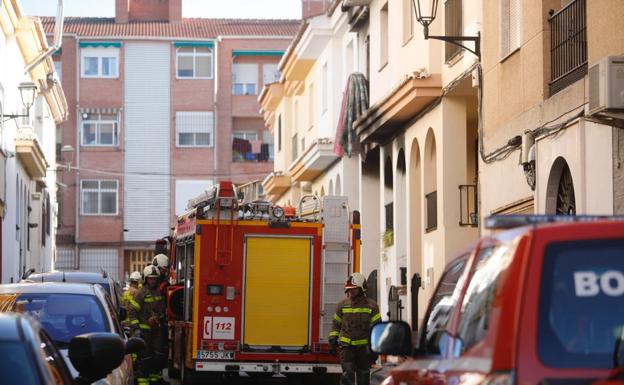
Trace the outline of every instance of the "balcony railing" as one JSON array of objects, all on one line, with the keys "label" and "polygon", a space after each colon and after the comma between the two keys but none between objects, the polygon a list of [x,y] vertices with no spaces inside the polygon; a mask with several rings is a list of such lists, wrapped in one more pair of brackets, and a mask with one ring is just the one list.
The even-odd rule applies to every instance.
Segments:
[{"label": "balcony railing", "polygon": [[273,160],[273,144],[258,140],[253,140],[237,138],[232,138],[232,162],[268,162]]},{"label": "balcony railing", "polygon": [[425,231],[429,232],[433,231],[437,229],[437,190],[425,195],[426,207],[426,227]]},{"label": "balcony railing", "polygon": [[475,185],[459,185],[460,195],[460,218],[459,225],[462,226],[477,227],[478,223],[477,186]]},{"label": "balcony railing", "polygon": [[551,29],[551,68],[550,95],[553,95],[571,84],[584,77],[587,73],[587,25],[586,0],[574,0],[561,10],[551,15],[549,21]]}]

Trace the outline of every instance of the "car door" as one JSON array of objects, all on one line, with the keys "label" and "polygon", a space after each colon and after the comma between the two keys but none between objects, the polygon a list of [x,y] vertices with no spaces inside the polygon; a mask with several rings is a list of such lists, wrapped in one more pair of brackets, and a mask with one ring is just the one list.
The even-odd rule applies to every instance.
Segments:
[{"label": "car door", "polygon": [[444,350],[443,341],[439,341],[440,333],[450,326],[451,317],[460,297],[461,289],[466,278],[470,252],[466,253],[457,258],[447,266],[429,303],[417,341],[417,356],[406,361],[391,372],[392,379],[395,384],[415,384],[428,383],[432,380],[429,368],[436,365],[442,358]]}]

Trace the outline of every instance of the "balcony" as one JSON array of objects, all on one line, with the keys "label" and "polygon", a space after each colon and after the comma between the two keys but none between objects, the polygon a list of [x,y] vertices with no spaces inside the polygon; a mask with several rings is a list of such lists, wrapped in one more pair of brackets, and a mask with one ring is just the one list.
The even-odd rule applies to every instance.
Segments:
[{"label": "balcony", "polygon": [[48,165],[43,152],[40,146],[33,130],[31,127],[21,127],[18,131],[15,141],[16,155],[18,159],[23,165],[30,177],[34,179],[40,179],[45,177]]},{"label": "balcony", "polygon": [[384,141],[399,130],[403,130],[406,124],[441,95],[441,74],[433,74],[421,79],[422,74],[414,73],[405,77],[403,81],[378,102],[369,108],[354,124],[354,128],[362,143],[379,143]]},{"label": "balcony", "polygon": [[289,169],[292,179],[299,182],[306,181],[312,181],[325,171],[328,167],[336,161],[338,157],[334,152],[334,145],[331,139],[324,138],[315,140],[312,144],[304,153],[294,160]]},{"label": "balcony", "polygon": [[262,185],[266,194],[271,197],[279,197],[291,187],[291,180],[290,176],[282,174],[281,172],[273,172],[266,177],[262,182]]},{"label": "balcony", "polygon": [[273,143],[271,143],[259,140],[254,137],[234,137],[232,140],[232,162],[238,163],[243,162],[269,162],[273,161]]},{"label": "balcony", "polygon": [[551,29],[551,80],[549,84],[550,95],[555,94],[573,83],[583,78],[587,73],[587,23],[586,0],[574,0],[565,7],[557,12],[551,15],[549,21]]}]

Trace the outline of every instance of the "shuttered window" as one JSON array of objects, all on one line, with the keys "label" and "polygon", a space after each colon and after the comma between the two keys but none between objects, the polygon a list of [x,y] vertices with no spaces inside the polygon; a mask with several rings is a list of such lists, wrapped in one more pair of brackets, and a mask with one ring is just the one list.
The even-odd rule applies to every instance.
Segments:
[{"label": "shuttered window", "polygon": [[176,147],[209,147],[213,146],[213,138],[214,118],[212,112],[182,112],[178,111],[176,114]]},{"label": "shuttered window", "polygon": [[232,70],[232,91],[233,95],[254,95],[257,93],[258,73],[258,64],[250,63],[234,63]]},{"label": "shuttered window", "polygon": [[504,58],[510,54],[521,46],[522,33],[521,29],[522,15],[522,0],[501,0],[500,7],[500,42],[501,58]]},{"label": "shuttered window", "polygon": [[[462,0],[446,0],[445,5],[445,36],[459,36],[463,35],[462,30]],[[452,60],[455,56],[461,52],[461,47],[451,43],[445,43],[445,61],[448,62]]]},{"label": "shuttered window", "polygon": [[413,0],[403,0],[403,10],[402,8],[403,16],[403,44],[407,43],[412,37],[414,32],[414,15],[415,15],[413,7]]},{"label": "shuttered window", "polygon": [[278,64],[276,63],[272,63],[268,64],[264,64],[263,67],[263,83],[264,85],[272,83],[280,81],[279,80],[281,75],[278,68]]}]

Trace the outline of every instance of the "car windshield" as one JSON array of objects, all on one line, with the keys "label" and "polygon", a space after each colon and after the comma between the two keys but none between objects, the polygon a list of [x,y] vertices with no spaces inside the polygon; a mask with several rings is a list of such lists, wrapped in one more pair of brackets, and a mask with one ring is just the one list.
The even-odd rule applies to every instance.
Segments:
[{"label": "car windshield", "polygon": [[33,358],[28,353],[26,344],[22,341],[0,341],[0,357],[3,357],[0,361],[0,373],[2,373],[2,385],[29,385],[40,384],[41,382],[37,374],[37,369],[33,364]]},{"label": "car windshield", "polygon": [[538,341],[539,357],[548,366],[562,368],[611,368],[613,364],[613,354],[617,337],[624,326],[624,240],[603,240],[599,241],[577,241],[551,244],[546,248],[541,286],[540,315]]},{"label": "car windshield", "polygon": [[59,348],[65,348],[71,339],[77,335],[94,332],[106,332],[110,330],[103,308],[92,295],[64,294],[23,293],[19,295],[14,306],[16,311],[30,314],[38,319],[43,327]]}]

